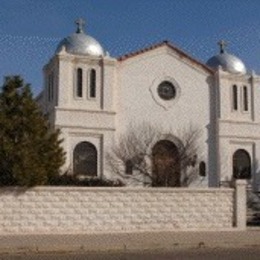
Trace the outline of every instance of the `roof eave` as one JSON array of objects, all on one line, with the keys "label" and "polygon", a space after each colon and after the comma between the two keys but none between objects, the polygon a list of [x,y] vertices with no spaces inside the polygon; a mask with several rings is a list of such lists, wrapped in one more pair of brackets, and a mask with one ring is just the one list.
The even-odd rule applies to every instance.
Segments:
[{"label": "roof eave", "polygon": [[126,54],[119,57],[116,59],[120,62],[124,62],[124,61],[142,54],[147,52],[158,48],[164,46],[166,46],[172,49],[173,50],[182,57],[186,58],[196,65],[200,67],[205,71],[208,73],[213,74],[215,73],[215,70],[214,70],[203,63],[194,58],[171,43],[167,41],[163,41],[163,42],[156,44],[152,45],[149,47],[144,48],[137,51]]}]

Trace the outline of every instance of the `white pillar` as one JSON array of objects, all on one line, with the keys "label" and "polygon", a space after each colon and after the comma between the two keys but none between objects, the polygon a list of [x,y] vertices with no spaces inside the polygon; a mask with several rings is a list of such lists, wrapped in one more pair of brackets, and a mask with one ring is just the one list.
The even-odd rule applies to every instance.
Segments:
[{"label": "white pillar", "polygon": [[237,228],[241,230],[245,230],[246,228],[246,218],[247,206],[246,189],[247,181],[245,180],[239,179],[235,181],[235,224]]}]

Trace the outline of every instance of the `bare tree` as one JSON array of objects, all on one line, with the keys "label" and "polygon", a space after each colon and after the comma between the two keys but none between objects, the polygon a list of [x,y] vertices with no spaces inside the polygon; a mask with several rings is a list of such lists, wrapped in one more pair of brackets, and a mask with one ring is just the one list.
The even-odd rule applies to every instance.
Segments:
[{"label": "bare tree", "polygon": [[114,146],[106,155],[107,162],[112,172],[128,183],[134,182],[138,182],[144,185],[159,186],[187,186],[197,177],[198,173],[195,167],[199,151],[198,143],[200,132],[198,129],[191,125],[176,132],[172,131],[163,132],[160,128],[152,126],[146,123],[136,126],[130,125],[127,132],[119,138]]}]

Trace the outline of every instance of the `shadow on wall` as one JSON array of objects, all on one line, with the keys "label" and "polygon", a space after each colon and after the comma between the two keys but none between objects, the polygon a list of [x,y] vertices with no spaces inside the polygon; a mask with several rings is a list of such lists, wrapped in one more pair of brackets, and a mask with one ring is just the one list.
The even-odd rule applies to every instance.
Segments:
[{"label": "shadow on wall", "polygon": [[251,178],[253,191],[258,191],[259,193],[260,189],[260,167],[259,162],[257,159],[252,166],[251,171],[251,176],[252,176]]},{"label": "shadow on wall", "polygon": [[219,100],[219,94],[218,90],[214,84],[213,74],[212,76],[207,77],[206,81],[208,85],[209,89],[208,88],[209,94],[209,102],[208,106],[210,110],[210,115],[209,124],[206,126],[208,134],[207,144],[208,144],[208,178],[209,186],[212,187],[217,187],[219,186],[220,178],[218,175],[219,174],[218,163],[218,146],[217,139],[218,135],[217,126],[217,117],[219,117],[219,111],[218,104],[217,100]]}]

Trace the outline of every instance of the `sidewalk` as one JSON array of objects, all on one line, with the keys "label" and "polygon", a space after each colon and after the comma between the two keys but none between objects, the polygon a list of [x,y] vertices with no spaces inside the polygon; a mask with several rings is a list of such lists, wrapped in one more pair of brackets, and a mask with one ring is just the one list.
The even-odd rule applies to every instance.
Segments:
[{"label": "sidewalk", "polygon": [[5,253],[36,252],[51,252],[86,251],[105,251],[109,250],[114,251],[123,251],[127,250],[132,251],[139,250],[158,249],[191,248],[208,247],[212,248],[223,247],[260,247],[260,228],[248,228],[248,231],[227,231],[217,232],[213,231],[205,232],[192,232],[188,231],[182,232],[178,231],[174,232],[151,232],[129,233],[100,234],[70,235],[0,235],[0,254]]}]

